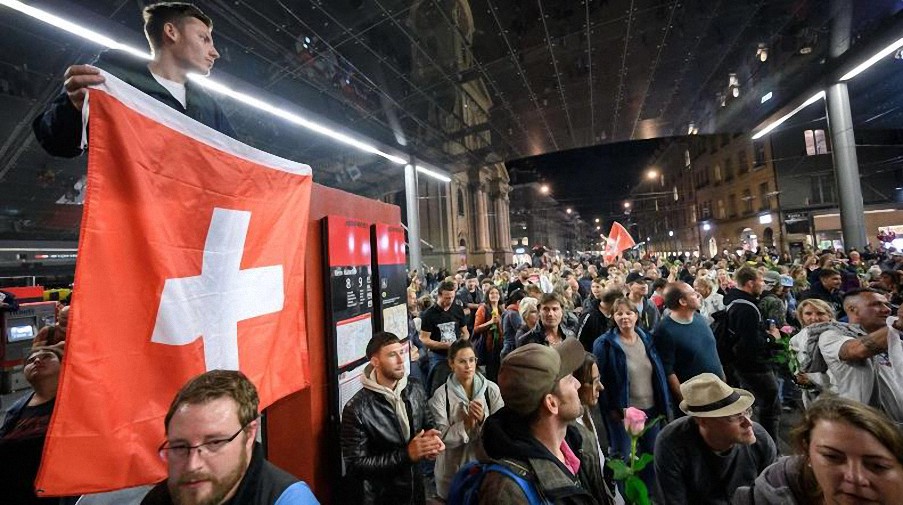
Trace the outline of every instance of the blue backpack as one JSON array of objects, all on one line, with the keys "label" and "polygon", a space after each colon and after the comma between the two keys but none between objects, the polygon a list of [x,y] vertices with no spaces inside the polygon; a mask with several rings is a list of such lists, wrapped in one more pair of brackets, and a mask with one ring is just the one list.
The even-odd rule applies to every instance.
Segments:
[{"label": "blue backpack", "polygon": [[451,505],[474,505],[478,503],[480,489],[484,478],[488,472],[499,472],[516,482],[527,498],[527,503],[539,505],[549,503],[543,499],[534,484],[515,472],[507,466],[496,462],[484,463],[474,461],[466,464],[458,470],[453,479],[449,489],[447,503]]}]

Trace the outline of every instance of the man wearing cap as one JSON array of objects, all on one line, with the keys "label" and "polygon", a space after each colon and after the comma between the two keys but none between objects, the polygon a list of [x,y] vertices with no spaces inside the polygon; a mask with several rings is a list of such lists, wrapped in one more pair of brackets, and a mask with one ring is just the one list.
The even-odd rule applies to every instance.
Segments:
[{"label": "man wearing cap", "polygon": [[628,290],[627,297],[637,308],[639,316],[636,324],[649,334],[653,332],[658,323],[659,315],[657,308],[647,297],[649,290],[649,283],[653,282],[649,277],[645,277],[638,272],[631,272],[626,279],[627,288]]},{"label": "man wearing cap", "polygon": [[781,275],[777,272],[768,270],[763,275],[763,288],[762,293],[758,301],[758,307],[765,321],[771,320],[778,329],[786,325],[787,304],[784,300],[784,288],[781,282]]},{"label": "man wearing cap", "polygon": [[467,328],[469,333],[473,335],[473,330],[476,312],[484,300],[483,293],[479,288],[478,280],[475,274],[467,273],[465,277],[464,286],[459,289],[456,296],[462,307],[467,318]]},{"label": "man wearing cap", "polygon": [[[482,436],[483,446],[488,457],[506,466],[535,485],[537,489],[551,504],[611,504],[613,495],[603,478],[599,451],[593,433],[575,422],[583,413],[578,391],[581,385],[571,374],[584,363],[585,351],[575,338],[569,338],[554,348],[538,344],[528,344],[513,351],[502,361],[498,384],[506,406],[485,420]],[[497,472],[487,472],[479,491],[479,503],[487,505],[518,505],[528,503],[526,496],[514,479]]]},{"label": "man wearing cap", "polygon": [[657,480],[658,493],[664,505],[727,505],[737,487],[751,485],[762,470],[774,462],[777,455],[775,443],[761,425],[750,420],[751,407],[756,400],[749,391],[730,387],[714,374],[704,372],[680,385],[683,398],[679,408],[688,416],[674,421],[663,429],[656,441],[654,462]]}]

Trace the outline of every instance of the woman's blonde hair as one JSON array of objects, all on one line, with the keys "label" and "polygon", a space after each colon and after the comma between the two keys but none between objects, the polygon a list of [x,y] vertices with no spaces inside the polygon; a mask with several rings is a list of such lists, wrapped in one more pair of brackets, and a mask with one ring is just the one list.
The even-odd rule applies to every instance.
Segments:
[{"label": "woman's blonde hair", "polygon": [[803,312],[807,306],[813,306],[818,310],[827,314],[832,321],[836,320],[836,315],[834,309],[826,302],[820,299],[809,298],[799,303],[796,312],[797,319],[801,324],[803,320],[802,317]]}]

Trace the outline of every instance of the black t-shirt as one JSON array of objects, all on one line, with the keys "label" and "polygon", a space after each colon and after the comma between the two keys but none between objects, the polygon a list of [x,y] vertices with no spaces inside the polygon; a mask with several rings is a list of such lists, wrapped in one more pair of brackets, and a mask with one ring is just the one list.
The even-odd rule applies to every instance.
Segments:
[{"label": "black t-shirt", "polygon": [[[430,338],[437,342],[453,342],[461,337],[461,328],[466,326],[466,317],[461,306],[453,302],[451,306],[448,310],[443,310],[438,305],[434,305],[428,308],[421,316],[421,330],[430,333]],[[443,356],[448,355],[446,350],[431,351]]]},{"label": "black t-shirt", "polygon": [[44,443],[55,401],[54,400],[32,407],[26,407],[22,410],[18,419],[0,441],[0,493],[4,503],[19,504],[35,504],[58,503],[60,498],[39,498],[34,494],[33,485],[40,463]]}]

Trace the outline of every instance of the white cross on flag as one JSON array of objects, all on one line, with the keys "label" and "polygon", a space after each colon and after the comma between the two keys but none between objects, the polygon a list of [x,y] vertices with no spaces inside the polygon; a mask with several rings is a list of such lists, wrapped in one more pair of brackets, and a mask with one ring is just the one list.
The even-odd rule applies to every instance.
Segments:
[{"label": "white cross on flag", "polygon": [[165,467],[155,451],[164,438],[163,417],[176,391],[190,378],[211,369],[241,369],[258,388],[262,408],[308,384],[307,344],[303,313],[305,243],[312,181],[309,167],[255,150],[191,119],[107,74],[105,85],[90,91],[88,179],[66,352],[57,399],[36,487],[48,496],[101,492],[155,482],[165,477]]}]

